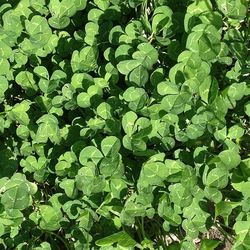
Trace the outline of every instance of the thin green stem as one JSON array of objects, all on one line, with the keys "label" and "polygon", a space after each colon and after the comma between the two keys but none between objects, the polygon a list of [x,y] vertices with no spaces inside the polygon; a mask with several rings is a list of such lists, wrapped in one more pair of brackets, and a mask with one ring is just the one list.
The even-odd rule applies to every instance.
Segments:
[{"label": "thin green stem", "polygon": [[50,234],[54,236],[63,243],[67,250],[68,249],[69,250],[70,248],[69,244],[66,242],[68,241],[66,241],[59,235],[53,232],[50,232]]},{"label": "thin green stem", "polygon": [[136,228],[138,229],[136,230],[140,243],[143,241],[141,233],[140,228]]},{"label": "thin green stem", "polygon": [[145,0],[144,5],[144,14],[147,21],[148,19],[147,6],[147,0]]},{"label": "thin green stem", "polygon": [[142,235],[144,239],[146,238],[145,234],[144,225],[144,219],[142,216],[141,221],[141,227]]},{"label": "thin green stem", "polygon": [[[33,247],[35,243],[38,239],[42,237],[43,233],[42,234],[37,237],[36,237],[29,242],[28,244],[28,249],[33,249]],[[30,244],[31,246],[31,248],[29,248]]]},{"label": "thin green stem", "polygon": [[[140,218],[137,219],[138,228],[138,232],[140,232],[140,235],[141,239],[139,240],[143,241],[145,238],[145,233],[142,223],[140,221]],[[142,218],[141,218],[142,221],[144,219]]]}]

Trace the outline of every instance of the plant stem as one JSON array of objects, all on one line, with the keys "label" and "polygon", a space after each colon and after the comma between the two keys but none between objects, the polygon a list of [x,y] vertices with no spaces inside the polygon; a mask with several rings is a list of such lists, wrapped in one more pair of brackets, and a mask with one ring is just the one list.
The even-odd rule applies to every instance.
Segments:
[{"label": "plant stem", "polygon": [[[138,228],[138,232],[140,232],[140,235],[141,239],[139,240],[143,241],[145,238],[145,232],[142,224],[141,223],[139,218],[137,219],[139,230]],[[142,219],[143,221],[143,218]]]},{"label": "plant stem", "polygon": [[31,248],[32,250],[35,243],[38,239],[42,237],[43,233],[42,234],[35,238],[31,240],[28,244],[28,250],[31,243]]},{"label": "plant stem", "polygon": [[137,229],[137,232],[136,230],[140,243],[142,242],[142,237],[141,233],[139,229]]},{"label": "plant stem", "polygon": [[142,235],[144,239],[146,238],[145,234],[144,225],[144,219],[142,216],[141,221],[141,225]]},{"label": "plant stem", "polygon": [[50,232],[50,234],[54,236],[64,244],[67,250],[71,249],[70,248],[69,244],[59,235],[53,232]]}]

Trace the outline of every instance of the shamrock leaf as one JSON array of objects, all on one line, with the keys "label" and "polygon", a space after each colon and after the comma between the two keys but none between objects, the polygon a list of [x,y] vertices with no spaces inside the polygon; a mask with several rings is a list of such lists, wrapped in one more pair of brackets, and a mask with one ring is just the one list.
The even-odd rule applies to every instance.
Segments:
[{"label": "shamrock leaf", "polygon": [[166,30],[172,25],[172,20],[171,20],[173,12],[172,11],[169,7],[165,6],[160,6],[162,7],[158,7],[154,10],[152,24],[152,29],[155,34],[156,34],[160,33],[163,29],[167,29]]},{"label": "shamrock leaf", "polygon": [[37,120],[37,124],[39,125],[38,130],[36,134],[36,142],[39,143],[46,143],[48,140],[49,139],[54,143],[59,143],[61,139],[60,131],[58,125],[58,121],[56,117],[55,116],[51,114],[43,115],[43,116]]},{"label": "shamrock leaf", "polygon": [[71,64],[73,72],[85,72],[94,71],[97,67],[97,62],[98,52],[97,48],[89,46],[85,47],[79,52],[80,51],[74,51],[72,55]]},{"label": "shamrock leaf", "polygon": [[42,230],[50,231],[54,231],[59,229],[60,227],[60,223],[62,219],[62,214],[60,210],[48,205],[42,205],[39,207],[39,211],[40,219],[39,225]]}]

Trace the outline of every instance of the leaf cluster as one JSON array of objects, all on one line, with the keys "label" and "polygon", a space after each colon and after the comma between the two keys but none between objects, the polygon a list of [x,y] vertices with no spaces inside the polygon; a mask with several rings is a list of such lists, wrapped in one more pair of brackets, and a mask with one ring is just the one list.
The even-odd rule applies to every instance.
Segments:
[{"label": "leaf cluster", "polygon": [[[195,240],[200,239],[200,249],[214,249],[230,242],[232,250],[250,249],[250,107],[249,2],[245,0],[20,0],[0,1],[0,215],[0,249],[33,249],[37,250],[64,249],[99,249],[103,250],[142,249],[196,249]],[[224,239],[206,239],[205,235],[215,228],[219,230]]]}]

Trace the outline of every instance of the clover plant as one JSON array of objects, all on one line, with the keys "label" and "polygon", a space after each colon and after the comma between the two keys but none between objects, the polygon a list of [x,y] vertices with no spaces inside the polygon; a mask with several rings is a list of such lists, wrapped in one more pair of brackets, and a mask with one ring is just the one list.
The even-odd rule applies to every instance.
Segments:
[{"label": "clover plant", "polygon": [[[36,250],[73,249],[129,250],[136,249],[205,250],[222,249],[227,245],[234,250],[250,250],[250,56],[249,51],[250,32],[249,1],[244,0],[10,0],[0,0],[0,198],[0,249],[32,249]],[[220,237],[208,237],[212,229],[218,233]]]}]

